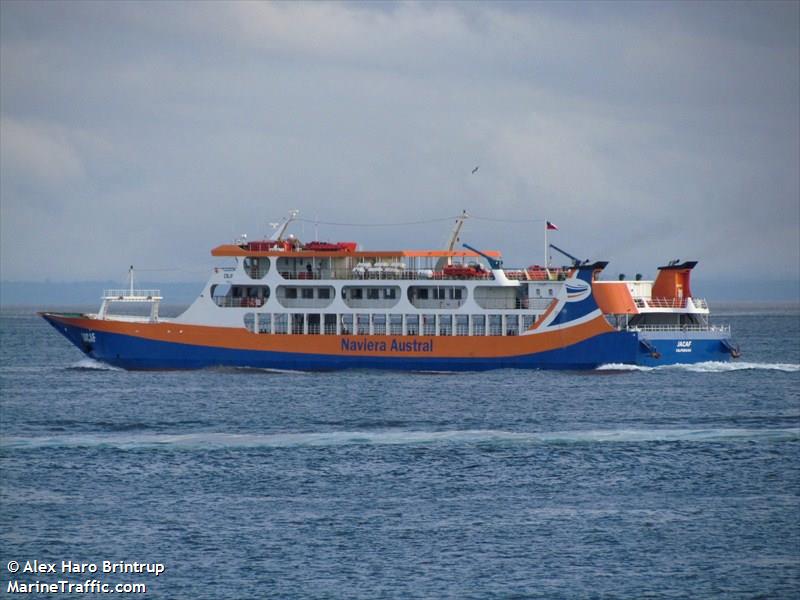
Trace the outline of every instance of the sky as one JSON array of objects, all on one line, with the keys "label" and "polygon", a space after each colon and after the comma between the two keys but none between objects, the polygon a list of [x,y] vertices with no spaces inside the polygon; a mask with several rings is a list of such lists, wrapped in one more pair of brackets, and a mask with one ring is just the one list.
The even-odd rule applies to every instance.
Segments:
[{"label": "sky", "polygon": [[582,258],[610,261],[608,273],[653,276],[656,267],[673,259],[700,260],[694,280],[772,295],[777,289],[797,298],[800,257],[800,2],[571,3],[567,2],[306,3],[216,2],[0,2],[0,279],[7,281],[123,280],[131,263],[150,281],[203,281],[215,262],[208,250],[244,234],[260,240],[290,208],[305,218],[290,230],[302,239],[353,240],[370,249],[441,248],[458,213],[465,209],[472,215],[460,237],[472,246],[503,251],[509,267],[543,262],[545,218],[559,226],[549,240]]}]

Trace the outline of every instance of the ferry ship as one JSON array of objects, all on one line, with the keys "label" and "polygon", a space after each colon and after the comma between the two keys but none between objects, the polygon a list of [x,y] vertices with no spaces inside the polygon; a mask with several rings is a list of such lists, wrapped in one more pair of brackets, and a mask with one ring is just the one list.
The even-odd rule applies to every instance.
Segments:
[{"label": "ferry ship", "polygon": [[[245,237],[213,248],[211,255],[230,259],[230,266],[215,268],[199,296],[178,318],[163,318],[159,315],[160,291],[135,289],[132,269],[128,289],[106,290],[97,314],[39,313],[60,333],[91,358],[126,369],[186,369],[227,366],[311,371],[356,368],[431,371],[487,370],[501,368],[590,369],[609,364],[653,366],[727,360],[740,356],[728,326],[710,324],[707,301],[694,296],[689,283],[696,262],[672,262],[660,267],[654,280],[602,279],[607,262],[581,261],[545,240],[546,253],[553,249],[572,261],[567,266],[551,268],[548,263],[513,269],[504,267],[500,251],[456,246],[467,212],[456,219],[449,241],[443,250],[364,251],[354,242],[303,242],[285,232],[298,213],[293,210],[267,239],[249,242]],[[149,305],[148,316],[114,314],[112,306],[133,303]]]}]

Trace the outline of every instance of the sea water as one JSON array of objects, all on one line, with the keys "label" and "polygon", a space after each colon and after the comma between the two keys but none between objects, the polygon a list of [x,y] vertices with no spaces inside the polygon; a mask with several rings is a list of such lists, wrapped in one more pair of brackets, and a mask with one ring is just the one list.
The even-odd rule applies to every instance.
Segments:
[{"label": "sea water", "polygon": [[[591,372],[501,371],[456,374],[365,371],[302,373],[244,369],[213,369],[191,372],[125,372],[85,358],[30,309],[3,309],[0,331],[0,584],[5,595],[11,582],[145,584],[149,598],[800,598],[800,315],[796,306],[731,308],[716,318],[730,324],[743,352],[739,361],[647,369],[610,365]],[[53,565],[56,573],[23,572],[27,560]],[[161,573],[134,570],[133,564],[164,566]],[[62,561],[86,565],[82,572],[64,571]],[[120,566],[104,573],[104,563]]]}]

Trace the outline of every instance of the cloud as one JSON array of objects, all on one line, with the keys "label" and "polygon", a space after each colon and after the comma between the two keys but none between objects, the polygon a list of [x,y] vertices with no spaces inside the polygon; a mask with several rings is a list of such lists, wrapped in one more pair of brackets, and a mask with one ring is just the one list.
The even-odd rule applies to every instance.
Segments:
[{"label": "cloud", "polygon": [[[130,253],[150,264],[207,260],[207,248],[244,232],[257,236],[290,208],[300,208],[308,218],[350,223],[404,221],[470,212],[513,220],[548,218],[559,223],[563,247],[613,261],[614,268],[634,273],[676,255],[697,257],[708,271],[734,277],[744,265],[785,273],[797,268],[800,137],[800,67],[796,4],[769,4],[605,3],[133,3],[4,3],[0,29],[0,96],[4,278],[24,276],[23,260],[36,259],[42,277],[66,271],[78,279],[130,264]],[[500,226],[474,220],[465,231],[476,244],[505,250],[510,265],[540,260],[542,240],[538,228],[511,223]],[[448,226],[414,228],[323,228],[320,235],[358,240],[368,247],[423,247],[442,243]],[[66,247],[76,247],[70,232],[89,226],[107,241],[101,257],[82,251],[56,258],[39,249],[25,221],[36,223],[36,233]],[[772,231],[768,244],[757,231]]]},{"label": "cloud", "polygon": [[0,158],[3,170],[7,176],[18,176],[54,184],[83,177],[84,169],[80,156],[68,133],[64,128],[40,123],[25,122],[11,117],[3,116],[0,120]]}]

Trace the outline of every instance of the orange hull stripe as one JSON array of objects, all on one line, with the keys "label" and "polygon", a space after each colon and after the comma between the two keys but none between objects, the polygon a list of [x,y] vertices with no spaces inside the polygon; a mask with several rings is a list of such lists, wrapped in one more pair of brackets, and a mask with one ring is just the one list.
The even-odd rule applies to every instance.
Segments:
[{"label": "orange hull stripe", "polygon": [[[165,342],[245,350],[337,355],[343,354],[341,347],[343,338],[359,340],[365,338],[378,344],[382,342],[390,349],[392,340],[403,342],[409,341],[412,336],[381,336],[291,335],[253,334],[243,328],[214,327],[171,323],[132,323],[50,315],[59,321],[75,326],[100,332],[106,332]],[[433,341],[433,352],[404,352],[404,356],[448,357],[457,358],[483,358],[517,356],[547,351],[565,347],[613,330],[602,315],[586,323],[572,327],[523,336],[414,336],[420,342]],[[358,351],[359,355],[382,356],[392,356],[397,354],[389,350],[385,351]]]},{"label": "orange hull stripe", "polygon": [[544,321],[556,307],[558,304],[558,300],[554,299],[550,304],[545,311],[533,325],[531,326],[530,330],[534,330],[539,328]]}]

